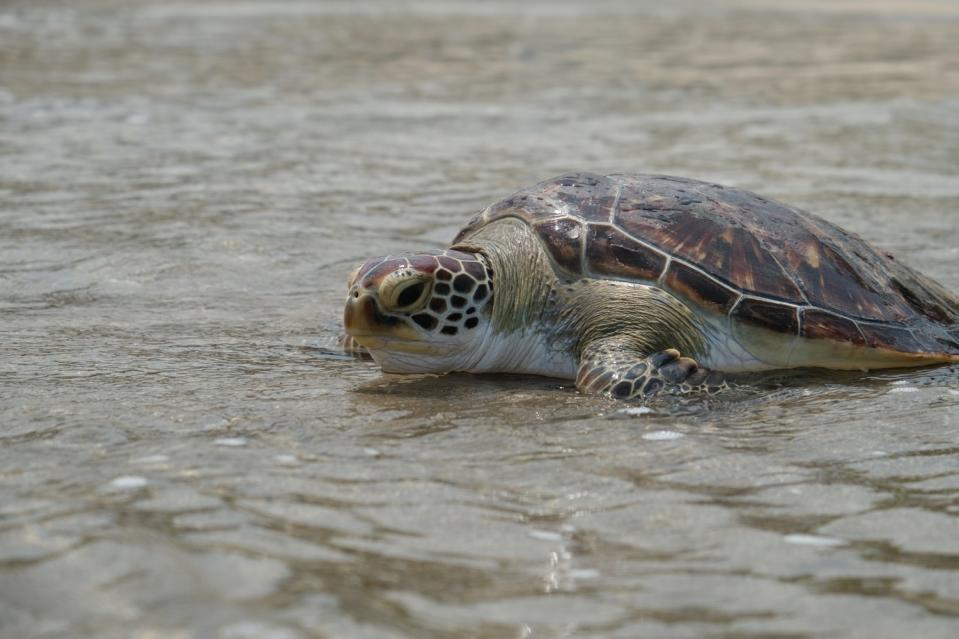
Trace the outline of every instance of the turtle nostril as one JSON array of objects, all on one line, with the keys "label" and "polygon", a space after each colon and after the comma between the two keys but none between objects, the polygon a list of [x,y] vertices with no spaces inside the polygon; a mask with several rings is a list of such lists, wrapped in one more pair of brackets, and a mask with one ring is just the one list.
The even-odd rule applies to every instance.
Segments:
[{"label": "turtle nostril", "polygon": [[397,298],[397,306],[400,308],[411,306],[417,302],[421,297],[425,290],[426,285],[425,282],[420,281],[411,284],[401,291]]}]

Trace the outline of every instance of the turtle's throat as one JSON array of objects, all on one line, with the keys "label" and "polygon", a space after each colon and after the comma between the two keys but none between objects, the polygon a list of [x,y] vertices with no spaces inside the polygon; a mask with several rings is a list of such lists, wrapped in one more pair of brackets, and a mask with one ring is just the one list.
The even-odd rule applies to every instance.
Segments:
[{"label": "turtle's throat", "polygon": [[553,268],[540,242],[526,224],[515,218],[505,218],[478,229],[476,233],[461,240],[453,249],[481,254],[492,271],[491,279],[494,289],[492,302],[491,325],[495,334],[503,335],[544,329],[543,322],[550,295],[557,283]]},{"label": "turtle's throat", "polygon": [[555,342],[544,332],[532,329],[502,333],[495,330],[491,326],[480,347],[475,350],[462,368],[456,369],[476,373],[509,373],[537,375],[567,379],[575,379],[577,364],[570,349],[557,348]]}]

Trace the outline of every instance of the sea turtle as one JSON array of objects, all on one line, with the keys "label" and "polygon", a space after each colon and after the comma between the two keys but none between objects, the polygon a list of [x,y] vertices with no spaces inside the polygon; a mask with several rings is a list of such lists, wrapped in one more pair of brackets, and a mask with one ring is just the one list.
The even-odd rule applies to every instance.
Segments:
[{"label": "sea turtle", "polygon": [[344,320],[348,336],[366,348],[385,372],[410,373],[463,371],[527,373],[576,380],[577,389],[621,398],[645,398],[662,391],[717,390],[724,386],[723,373],[804,367],[861,370],[920,366],[959,361],[959,297],[848,232],[814,215],[743,190],[684,178],[656,175],[574,173],[550,179],[520,191],[474,216],[447,249],[369,259],[351,275]]}]

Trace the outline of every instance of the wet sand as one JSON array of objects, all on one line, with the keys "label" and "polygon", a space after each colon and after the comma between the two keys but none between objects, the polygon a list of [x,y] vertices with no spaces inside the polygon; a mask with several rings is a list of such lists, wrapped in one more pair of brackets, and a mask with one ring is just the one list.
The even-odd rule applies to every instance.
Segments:
[{"label": "wet sand", "polygon": [[646,414],[578,393],[562,381],[508,376],[383,377],[372,364],[334,355],[347,273],[369,255],[446,245],[470,214],[518,188],[569,170],[666,172],[744,187],[811,210],[856,232],[957,291],[959,280],[959,10],[952,2],[735,2],[459,3],[189,2],[7,1],[0,11],[0,636],[57,638],[562,637],[955,637],[959,612],[959,369],[769,379],[762,393],[701,402],[666,403]]}]

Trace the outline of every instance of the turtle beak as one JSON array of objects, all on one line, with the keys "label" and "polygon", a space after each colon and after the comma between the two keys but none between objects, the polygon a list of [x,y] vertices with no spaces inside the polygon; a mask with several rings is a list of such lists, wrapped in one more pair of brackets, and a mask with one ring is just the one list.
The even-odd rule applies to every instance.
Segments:
[{"label": "turtle beak", "polygon": [[349,334],[355,336],[377,332],[376,328],[377,324],[375,320],[376,314],[375,301],[368,295],[356,296],[352,293],[348,298],[344,314],[344,327]]},{"label": "turtle beak", "polygon": [[372,295],[355,291],[351,291],[346,304],[343,321],[346,332],[366,348],[373,349],[382,346],[384,340],[404,340],[415,341],[419,339],[419,335],[410,326],[396,318],[380,313]]}]

